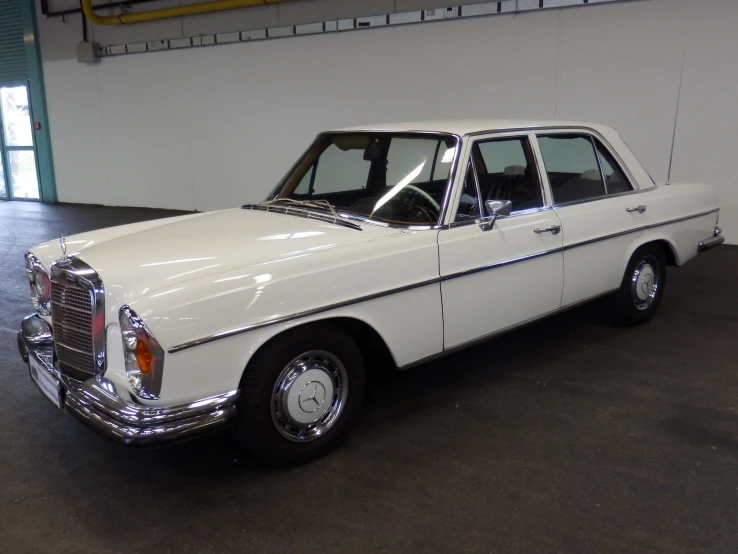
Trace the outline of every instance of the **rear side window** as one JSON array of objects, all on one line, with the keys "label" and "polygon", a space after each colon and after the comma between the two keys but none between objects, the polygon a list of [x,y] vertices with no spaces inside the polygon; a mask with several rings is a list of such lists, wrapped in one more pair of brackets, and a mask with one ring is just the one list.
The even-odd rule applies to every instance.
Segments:
[{"label": "rear side window", "polygon": [[633,188],[620,167],[608,150],[604,148],[600,142],[594,139],[602,169],[605,177],[607,195],[618,194],[631,191]]},{"label": "rear side window", "polygon": [[539,135],[538,141],[550,184],[555,205],[591,199],[604,196],[606,192],[593,142],[588,135],[568,134]]}]

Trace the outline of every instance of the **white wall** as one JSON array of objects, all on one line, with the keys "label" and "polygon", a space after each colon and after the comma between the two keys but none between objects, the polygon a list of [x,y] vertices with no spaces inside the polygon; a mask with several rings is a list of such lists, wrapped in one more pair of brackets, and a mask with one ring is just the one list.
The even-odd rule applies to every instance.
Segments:
[{"label": "white wall", "polygon": [[60,38],[50,23],[40,23],[50,125],[58,191],[60,201],[209,210],[261,199],[320,130],[353,124],[449,117],[533,117],[592,120],[615,125],[655,179],[665,180],[682,55],[687,54],[672,181],[706,181],[718,186],[722,207],[721,222],[729,242],[738,242],[738,178],[731,164],[738,149],[738,62],[738,3],[734,0],[648,0],[475,19],[108,58],[95,66],[84,66],[69,58],[62,47],[79,40],[79,36]]}]

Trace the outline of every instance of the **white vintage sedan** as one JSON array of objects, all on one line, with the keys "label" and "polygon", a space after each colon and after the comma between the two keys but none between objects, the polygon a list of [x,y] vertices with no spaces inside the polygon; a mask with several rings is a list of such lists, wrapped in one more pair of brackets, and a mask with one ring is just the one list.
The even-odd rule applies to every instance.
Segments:
[{"label": "white vintage sedan", "polygon": [[602,295],[610,295],[614,315],[621,321],[639,323],[654,315],[664,292],[667,265],[683,265],[698,253],[722,243],[715,189],[699,184],[656,185],[613,128],[595,124],[553,121],[479,121],[415,123],[356,128],[320,134],[264,202],[239,208],[109,228],[38,245],[25,255],[36,313],[23,321],[18,343],[33,380],[58,408],[68,410],[98,432],[126,444],[150,444],[186,438],[231,422],[235,436],[248,450],[276,465],[302,462],[329,451],[349,430],[359,416],[366,376],[384,360],[403,370]]}]

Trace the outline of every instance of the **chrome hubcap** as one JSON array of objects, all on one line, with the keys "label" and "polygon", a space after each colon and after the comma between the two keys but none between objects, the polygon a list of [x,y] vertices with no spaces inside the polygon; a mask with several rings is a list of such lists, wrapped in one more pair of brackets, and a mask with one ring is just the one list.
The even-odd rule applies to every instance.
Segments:
[{"label": "chrome hubcap", "polygon": [[326,351],[311,351],[300,355],[289,363],[281,372],[275,385],[272,398],[272,417],[277,430],[285,437],[296,442],[307,442],[317,439],[328,431],[336,422],[343,410],[348,390],[348,382],[345,368],[338,358]]},{"label": "chrome hubcap", "polygon": [[652,265],[651,261],[647,259],[640,262],[635,268],[632,276],[631,295],[632,300],[635,307],[640,310],[646,310],[652,305],[657,296],[659,289],[659,275],[658,266]]}]

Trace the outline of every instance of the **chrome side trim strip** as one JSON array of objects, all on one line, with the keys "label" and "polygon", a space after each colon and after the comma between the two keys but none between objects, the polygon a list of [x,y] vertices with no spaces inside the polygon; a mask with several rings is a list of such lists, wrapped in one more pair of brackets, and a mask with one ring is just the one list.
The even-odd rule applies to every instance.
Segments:
[{"label": "chrome side trim strip", "polygon": [[705,212],[660,223],[643,226],[638,228],[597,238],[566,246],[475,268],[456,273],[443,276],[369,295],[285,316],[265,320],[261,322],[201,338],[172,347],[167,352],[172,354],[204,344],[269,326],[278,324],[315,315],[344,307],[411,290],[490,270],[583,246],[617,237],[708,215],[719,211],[719,207]]},{"label": "chrome side trim strip", "polygon": [[575,302],[521,322],[504,328],[460,344],[432,355],[399,367],[400,370],[406,370],[435,360],[491,339],[497,336],[505,334],[527,325],[547,318],[569,310],[594,300],[611,294],[618,290],[617,288],[600,294],[597,294],[582,300]]},{"label": "chrome side trim strip", "polygon": [[318,314],[351,305],[376,299],[382,297],[399,293],[439,283],[442,280],[438,277],[424,281],[369,295],[317,308],[286,316],[273,318],[257,323],[205,337],[175,346],[169,349],[167,353],[172,354],[177,352],[221,339],[226,338],[268,326],[274,325]]},{"label": "chrome side trim strip", "polygon": [[440,278],[440,281],[446,281],[494,269],[521,262],[526,261],[556,253],[561,252],[565,249],[563,247],[549,250],[516,258],[482,266],[447,275]]},{"label": "chrome side trim strip", "polygon": [[633,229],[596,238],[583,241],[570,245],[564,247],[563,250],[567,250],[607,240],[634,233],[675,223],[708,215],[719,211],[719,208],[697,214],[660,223],[647,225]]}]

